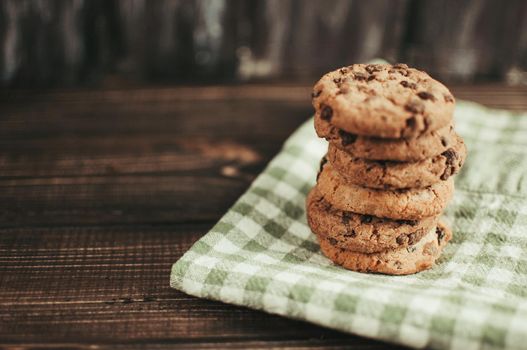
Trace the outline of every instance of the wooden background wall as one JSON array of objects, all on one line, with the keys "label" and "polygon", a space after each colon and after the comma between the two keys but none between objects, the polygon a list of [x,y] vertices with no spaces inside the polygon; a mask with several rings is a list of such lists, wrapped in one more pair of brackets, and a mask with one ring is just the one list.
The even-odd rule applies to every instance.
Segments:
[{"label": "wooden background wall", "polygon": [[521,82],[527,69],[527,0],[371,0],[367,1],[333,0],[111,0],[0,0],[0,85],[24,87],[99,85],[114,81],[136,83],[208,82],[250,80],[312,80],[322,73],[332,68],[377,57],[406,62],[429,71],[436,76],[446,81],[505,80]]}]

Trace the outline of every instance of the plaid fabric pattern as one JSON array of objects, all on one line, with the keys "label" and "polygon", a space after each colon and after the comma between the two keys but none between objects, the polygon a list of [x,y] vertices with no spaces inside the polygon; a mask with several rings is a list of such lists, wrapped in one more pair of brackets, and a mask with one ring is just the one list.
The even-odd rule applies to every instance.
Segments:
[{"label": "plaid fabric pattern", "polygon": [[316,240],[305,221],[305,196],[314,184],[320,158],[326,152],[327,144],[315,136],[312,119],[303,125],[287,140],[282,150],[220,221],[172,267],[171,286],[192,295],[249,307],[365,336],[415,347],[474,349],[526,348],[527,314],[527,114],[518,115],[508,112],[488,109],[474,103],[458,102],[456,110],[456,129],[465,139],[470,154],[461,173],[457,176],[455,195],[443,218],[453,230],[454,237],[433,269],[412,276],[390,276],[355,273],[334,265],[320,253]]}]

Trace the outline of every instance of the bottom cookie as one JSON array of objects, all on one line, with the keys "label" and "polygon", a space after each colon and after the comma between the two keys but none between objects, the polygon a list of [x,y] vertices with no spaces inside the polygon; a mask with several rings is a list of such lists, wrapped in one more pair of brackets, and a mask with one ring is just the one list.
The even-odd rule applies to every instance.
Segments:
[{"label": "bottom cookie", "polygon": [[330,241],[321,236],[317,235],[322,253],[335,263],[353,271],[378,273],[394,275],[404,275],[413,274],[431,268],[436,260],[440,255],[445,245],[452,238],[452,233],[446,225],[439,223],[435,228],[431,230],[420,240],[416,244],[403,248],[370,254],[353,252],[333,246]]}]

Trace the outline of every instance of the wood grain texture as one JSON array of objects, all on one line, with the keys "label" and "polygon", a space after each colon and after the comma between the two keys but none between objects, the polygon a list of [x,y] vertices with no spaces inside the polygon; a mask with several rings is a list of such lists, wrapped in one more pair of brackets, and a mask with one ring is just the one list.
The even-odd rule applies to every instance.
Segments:
[{"label": "wood grain texture", "polygon": [[367,1],[327,0],[323,2],[295,0],[81,0],[2,0],[0,7],[0,86],[64,86],[111,84],[116,81],[143,82],[202,81],[235,81],[281,79],[311,79],[337,67],[381,57],[394,62],[403,61],[431,72],[443,79],[468,81],[476,79],[504,80],[508,73],[527,70],[527,3],[522,0],[454,0],[432,1],[406,0],[373,0]]},{"label": "wood grain texture", "polygon": [[[129,344],[150,342],[187,343],[218,343],[225,342],[240,343],[268,340],[286,344],[290,341],[308,346],[309,339],[331,338],[332,342],[358,339],[340,333],[246,309],[194,298],[169,288],[168,279],[171,266],[210,225],[147,226],[79,227],[4,229],[0,235],[0,274],[1,278],[0,305],[0,339],[5,343],[39,343],[43,341],[59,344]],[[367,342],[358,340],[358,344]]]},{"label": "wood grain texture", "polygon": [[[151,349],[180,348],[279,348],[342,349],[351,347],[366,349],[385,348],[386,344],[247,309],[194,298],[168,288],[170,266],[212,226],[243,192],[277,151],[290,133],[311,114],[308,85],[250,85],[246,86],[118,89],[114,90],[6,91],[0,93],[0,270],[0,346],[16,349],[55,348],[146,348]],[[452,87],[456,97],[474,100],[492,106],[527,111],[527,89],[490,86]]]}]

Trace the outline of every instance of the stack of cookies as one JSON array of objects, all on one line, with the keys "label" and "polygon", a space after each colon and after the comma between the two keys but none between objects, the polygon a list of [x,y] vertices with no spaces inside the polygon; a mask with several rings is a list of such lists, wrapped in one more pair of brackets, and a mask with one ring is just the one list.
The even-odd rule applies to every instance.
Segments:
[{"label": "stack of cookies", "polygon": [[453,130],[454,97],[446,87],[425,73],[402,64],[355,64],[329,73],[322,77],[314,87],[312,98],[315,109],[315,127],[317,135],[329,141],[328,152],[322,160],[316,186],[310,192],[306,202],[308,222],[319,241],[322,252],[335,263],[355,271],[402,275],[415,273],[431,267],[452,235],[450,230],[438,219],[453,194],[454,184],[452,176],[458,172],[467,156],[463,140]]}]

